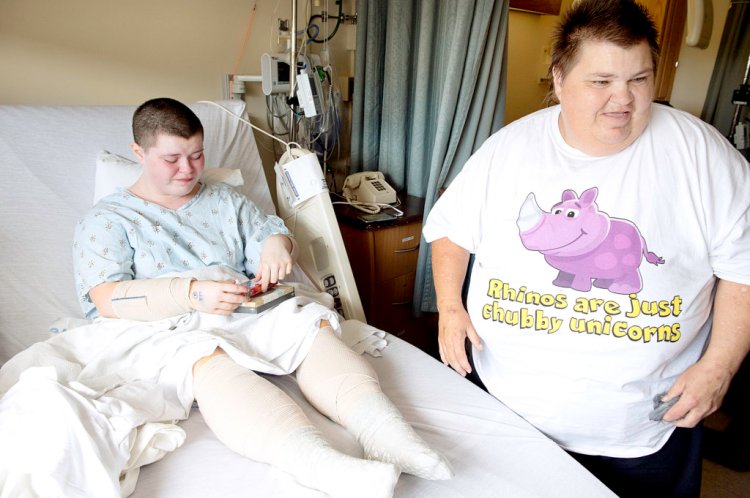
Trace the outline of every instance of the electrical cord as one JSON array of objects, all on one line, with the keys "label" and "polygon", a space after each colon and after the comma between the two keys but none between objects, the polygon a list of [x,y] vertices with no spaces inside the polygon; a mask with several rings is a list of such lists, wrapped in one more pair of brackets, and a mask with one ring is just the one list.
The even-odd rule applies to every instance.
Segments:
[{"label": "electrical cord", "polygon": [[352,207],[368,214],[376,214],[380,212],[384,209],[390,209],[396,213],[392,216],[399,217],[404,216],[404,212],[396,207],[402,205],[399,198],[394,205],[383,203],[370,203],[350,200],[341,194],[335,193],[337,197],[344,199],[343,201],[333,201],[332,204],[348,205]]},{"label": "electrical cord", "polygon": [[290,152],[291,146],[294,145],[299,148],[302,147],[296,142],[286,142],[280,139],[274,135],[253,124],[248,120],[247,120],[242,117],[235,114],[230,110],[218,103],[212,101],[202,100],[197,103],[211,104],[221,109],[228,114],[235,117],[235,118],[251,127],[253,129],[283,144],[286,149],[286,151]]},{"label": "electrical cord", "polygon": [[[343,0],[336,0],[338,7],[338,16],[327,16],[329,20],[331,18],[338,20],[332,32],[323,40],[318,40],[317,37],[320,31],[319,27],[311,22],[315,19],[319,19],[323,22],[327,22],[327,19],[324,21],[323,16],[319,14],[314,15],[309,18],[306,30],[307,35],[310,41],[316,43],[326,43],[332,39],[336,33],[340,25],[342,18],[342,8]],[[319,30],[313,35],[310,34],[310,30],[313,25]]]}]

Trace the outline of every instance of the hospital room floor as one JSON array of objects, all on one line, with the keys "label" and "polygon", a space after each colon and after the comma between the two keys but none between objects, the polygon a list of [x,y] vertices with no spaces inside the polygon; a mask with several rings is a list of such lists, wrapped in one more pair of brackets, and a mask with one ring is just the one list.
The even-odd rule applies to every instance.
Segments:
[{"label": "hospital room floor", "polygon": [[[732,417],[720,410],[707,418],[704,423],[704,438],[703,445],[704,449],[703,472],[702,476],[703,480],[701,498],[750,498],[750,448],[748,448],[748,430],[744,424],[736,423],[733,430],[728,430],[732,421]],[[724,465],[713,460],[723,462],[723,458],[730,460]]]},{"label": "hospital room floor", "polygon": [[711,461],[704,458],[703,464],[702,487],[701,498],[750,498],[750,471],[738,472]]}]

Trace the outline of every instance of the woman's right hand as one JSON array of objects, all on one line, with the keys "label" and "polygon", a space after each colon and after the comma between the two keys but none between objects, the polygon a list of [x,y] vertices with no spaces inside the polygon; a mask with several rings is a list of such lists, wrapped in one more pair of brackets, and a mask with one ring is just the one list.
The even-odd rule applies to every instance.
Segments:
[{"label": "woman's right hand", "polygon": [[476,349],[482,350],[482,343],[471,322],[462,300],[462,289],[469,260],[469,251],[453,242],[449,238],[445,237],[431,242],[432,253],[433,277],[436,291],[437,303],[439,314],[439,334],[438,338],[440,357],[444,364],[451,367],[460,375],[465,376],[472,371],[466,352],[466,337]]},{"label": "woman's right hand", "polygon": [[466,352],[465,340],[468,337],[473,346],[480,350],[482,349],[482,343],[471,322],[469,315],[462,305],[455,305],[439,311],[439,333],[438,340],[440,357],[444,364],[450,366],[460,375],[465,376],[472,371]]},{"label": "woman's right hand", "polygon": [[222,315],[231,315],[243,302],[247,301],[248,288],[244,285],[238,284],[234,281],[224,281],[194,280],[190,285],[189,297],[192,307],[197,311]]}]

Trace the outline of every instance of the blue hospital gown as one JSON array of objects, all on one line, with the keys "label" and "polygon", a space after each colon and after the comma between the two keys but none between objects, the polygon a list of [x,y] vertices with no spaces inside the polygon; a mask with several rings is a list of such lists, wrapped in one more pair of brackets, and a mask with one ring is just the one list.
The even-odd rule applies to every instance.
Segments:
[{"label": "blue hospital gown", "polygon": [[248,199],[227,184],[203,184],[194,198],[175,211],[147,201],[123,189],[102,199],[85,214],[75,229],[73,251],[76,289],[80,304],[87,319],[99,316],[88,294],[89,290],[102,283],[132,279],[155,278],[165,274],[218,265],[224,265],[250,277],[256,272],[263,241],[269,236],[276,233],[289,234],[281,218],[264,213]]}]

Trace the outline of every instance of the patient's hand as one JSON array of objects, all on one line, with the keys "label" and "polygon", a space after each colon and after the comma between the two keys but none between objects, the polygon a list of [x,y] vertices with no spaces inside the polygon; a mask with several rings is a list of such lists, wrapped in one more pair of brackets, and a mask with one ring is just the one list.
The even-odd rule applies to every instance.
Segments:
[{"label": "patient's hand", "polygon": [[234,312],[239,305],[247,300],[247,294],[248,290],[246,286],[238,284],[234,281],[227,281],[221,282],[206,280],[196,280],[191,282],[189,294],[191,306],[198,311],[222,315],[229,315]]},{"label": "patient's hand", "polygon": [[468,314],[461,304],[447,309],[440,309],[439,318],[439,350],[441,359],[445,365],[449,365],[461,375],[465,376],[472,371],[465,349],[465,341],[467,336],[475,348],[482,350],[481,341],[472,324]]},{"label": "patient's hand", "polygon": [[260,282],[263,291],[267,290],[269,283],[275,283],[287,276],[292,270],[295,260],[293,255],[294,251],[294,243],[288,236],[280,234],[275,234],[270,236],[264,241],[261,253],[259,266],[257,272],[256,281]]}]

